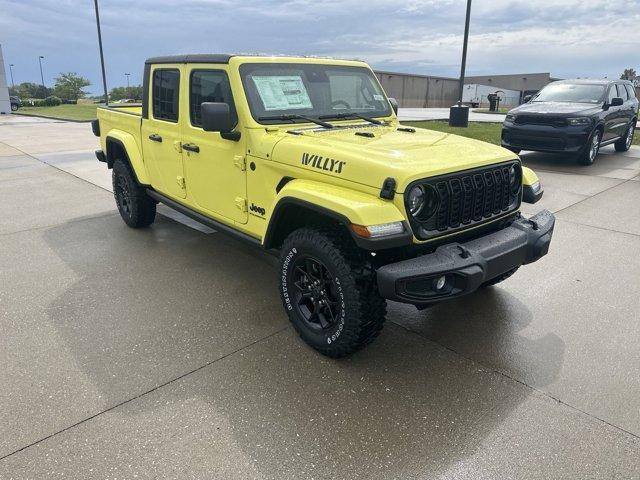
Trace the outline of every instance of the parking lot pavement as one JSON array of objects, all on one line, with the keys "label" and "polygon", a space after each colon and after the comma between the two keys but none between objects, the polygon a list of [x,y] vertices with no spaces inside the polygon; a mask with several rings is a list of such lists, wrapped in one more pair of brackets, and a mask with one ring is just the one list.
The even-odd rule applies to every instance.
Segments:
[{"label": "parking lot pavement", "polygon": [[637,207],[640,202],[640,148],[621,155],[604,148],[594,167],[579,167],[557,157],[526,153],[522,159],[537,170],[547,190],[541,203],[524,208],[531,213],[545,207],[557,212],[558,220],[550,254],[497,287],[421,312],[399,304],[390,305],[387,326],[376,343],[350,358],[338,361],[324,358],[304,345],[289,326],[278,297],[272,259],[228,238],[163,215],[149,230],[128,230],[116,212],[105,167],[92,157],[96,142],[86,124],[36,122],[10,125],[0,121],[0,306],[0,385],[0,478],[441,478],[445,479],[564,478],[640,478],[640,361],[638,317],[640,306],[640,236]]}]

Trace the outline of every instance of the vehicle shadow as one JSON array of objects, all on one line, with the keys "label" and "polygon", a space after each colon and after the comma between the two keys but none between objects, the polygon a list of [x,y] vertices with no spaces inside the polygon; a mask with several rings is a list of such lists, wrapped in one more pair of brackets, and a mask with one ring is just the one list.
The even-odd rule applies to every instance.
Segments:
[{"label": "vehicle shadow", "polygon": [[465,357],[473,360],[537,389],[542,389],[553,382],[558,376],[562,368],[566,347],[564,341],[554,333],[548,332],[537,336],[531,333],[524,335],[520,333],[532,324],[533,317],[528,307],[515,296],[500,286],[487,288],[453,301],[444,302],[419,313],[411,306],[394,304],[390,313],[392,320],[400,325]]},{"label": "vehicle shadow", "polygon": [[[122,459],[134,462],[146,457],[150,475],[169,477],[178,461],[182,472],[199,472],[199,461],[216,467],[216,478],[238,477],[238,471],[263,478],[315,478],[435,477],[479,450],[484,439],[533,392],[481,363],[469,361],[474,348],[490,350],[490,359],[507,372],[534,371],[544,364],[546,370],[533,382],[539,387],[554,380],[562,364],[564,344],[552,335],[535,341],[517,334],[531,320],[528,310],[506,291],[484,292],[424,313],[391,307],[388,326],[376,342],[348,359],[329,360],[305,345],[289,327],[275,287],[276,275],[269,257],[215,234],[207,236],[162,217],[149,231],[134,231],[120,225],[120,219],[112,216],[55,227],[45,233],[48,246],[75,274],[78,280],[48,305],[47,315],[59,334],[59,338],[107,409],[190,372],[187,376],[115,409],[108,419],[109,438],[116,438]],[[474,338],[481,332],[481,342],[467,343],[468,349],[454,354],[449,344],[452,337]],[[82,441],[73,448],[91,449],[91,441]],[[190,432],[178,447],[174,437]],[[143,451],[136,447],[146,441],[154,446]],[[510,353],[523,348],[525,353],[515,357]]]}]

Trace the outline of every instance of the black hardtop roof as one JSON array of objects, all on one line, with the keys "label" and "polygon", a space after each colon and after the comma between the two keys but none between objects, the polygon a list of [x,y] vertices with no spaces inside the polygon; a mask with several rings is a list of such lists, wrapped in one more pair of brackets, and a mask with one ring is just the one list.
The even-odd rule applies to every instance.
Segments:
[{"label": "black hardtop roof", "polygon": [[[293,55],[277,55],[255,54],[185,54],[179,55],[160,56],[148,58],[145,62],[145,64],[168,64],[191,63],[209,63],[228,64],[230,59],[235,56],[252,57],[296,58],[312,58],[335,60],[345,60],[335,58],[315,56]],[[362,61],[360,60],[349,60],[352,61]]]},{"label": "black hardtop roof", "polygon": [[165,64],[188,63],[220,63],[224,64],[228,63],[230,58],[234,56],[230,54],[186,54],[182,55],[177,55],[161,56],[148,58],[145,62],[145,64]]}]

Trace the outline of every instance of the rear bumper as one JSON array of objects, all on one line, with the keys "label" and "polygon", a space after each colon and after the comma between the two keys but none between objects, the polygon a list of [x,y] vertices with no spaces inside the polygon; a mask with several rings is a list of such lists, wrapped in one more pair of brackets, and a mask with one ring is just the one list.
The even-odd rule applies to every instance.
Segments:
[{"label": "rear bumper", "polygon": [[564,127],[556,127],[548,125],[519,125],[512,123],[504,123],[502,131],[502,139],[501,143],[503,147],[513,149],[565,153],[579,153],[586,143],[593,129],[593,125],[586,126]]},{"label": "rear bumper", "polygon": [[[440,246],[432,253],[412,259],[386,265],[377,270],[377,281],[380,294],[385,298],[390,300],[417,305],[424,305],[464,295],[475,291],[484,283],[516,267],[536,261],[548,252],[555,221],[555,216],[546,209],[529,219],[520,218],[503,230],[463,243],[452,243]],[[446,280],[443,287],[437,291],[436,283],[443,275]]]}]

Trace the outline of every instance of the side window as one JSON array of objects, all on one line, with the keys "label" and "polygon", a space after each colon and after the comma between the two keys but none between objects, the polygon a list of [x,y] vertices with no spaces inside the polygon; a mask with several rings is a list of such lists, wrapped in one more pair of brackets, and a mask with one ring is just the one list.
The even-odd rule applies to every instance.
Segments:
[{"label": "side window", "polygon": [[630,99],[634,99],[636,96],[634,87],[628,84],[625,84],[626,89],[628,93]]},{"label": "side window", "polygon": [[190,119],[192,125],[198,127],[202,125],[201,116],[201,103],[208,102],[227,103],[229,106],[234,126],[237,122],[237,114],[235,108],[230,85],[226,72],[218,70],[194,70],[191,75],[190,82],[190,92],[189,101]]},{"label": "side window", "polygon": [[153,84],[152,89],[153,95],[152,99],[153,109],[153,117],[156,119],[174,122],[178,122],[179,91],[180,72],[176,69],[155,69],[153,75]]},{"label": "side window", "polygon": [[618,97],[617,89],[615,84],[610,86],[608,98],[608,103],[611,104],[613,99],[617,97]]},{"label": "side window", "polygon": [[628,95],[626,90],[624,86],[624,84],[617,84],[618,92],[618,96],[624,100],[625,101],[629,100],[628,99]]}]

